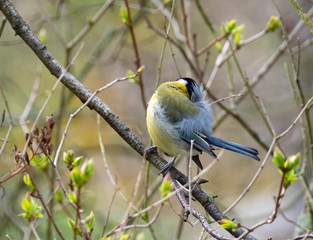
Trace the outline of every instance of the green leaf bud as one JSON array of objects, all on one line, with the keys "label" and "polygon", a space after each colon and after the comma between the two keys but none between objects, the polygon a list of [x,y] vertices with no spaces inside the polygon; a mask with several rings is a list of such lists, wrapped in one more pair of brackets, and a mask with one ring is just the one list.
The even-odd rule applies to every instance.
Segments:
[{"label": "green leaf bud", "polygon": [[283,170],[284,169],[285,157],[278,147],[276,147],[274,153],[273,159],[273,163],[278,167]]},{"label": "green leaf bud", "polygon": [[215,45],[216,49],[220,52],[222,49],[222,45],[220,41],[216,42]]},{"label": "green leaf bud", "polygon": [[78,168],[80,167],[75,167],[70,173],[70,177],[75,186],[80,187],[83,185],[83,179],[81,175],[82,175],[82,173],[80,169]]},{"label": "green leaf bud", "polygon": [[23,180],[25,184],[29,187],[29,190],[33,193],[35,191],[35,187],[32,182],[30,178],[29,174],[25,173],[27,174],[24,174]]},{"label": "green leaf bud", "polygon": [[30,162],[32,166],[38,167],[41,170],[45,170],[47,167],[49,163],[49,160],[47,156],[43,153],[42,153],[38,155],[34,155],[34,156]]},{"label": "green leaf bud", "polygon": [[68,151],[63,153],[63,159],[65,164],[70,168],[72,167],[72,165],[74,158],[74,151],[72,150],[68,150]]},{"label": "green leaf bud", "polygon": [[76,203],[77,203],[77,197],[75,192],[70,192],[72,193],[68,194],[68,197],[71,202]]},{"label": "green leaf bud", "polygon": [[79,166],[83,158],[83,156],[78,156],[80,157],[75,158],[72,164],[72,167],[76,167]]},{"label": "green leaf bud", "polygon": [[138,77],[131,77],[130,76],[136,75],[135,74],[133,71],[129,70],[128,70],[126,74],[127,77],[129,77],[131,78],[129,78],[129,82],[138,84],[139,82],[139,81]]},{"label": "green leaf bud", "polygon": [[[72,231],[74,232],[75,224],[74,220],[73,220],[70,218],[68,218],[68,223]],[[78,224],[77,223],[76,230],[76,235],[82,236],[82,232]]]},{"label": "green leaf bud", "polygon": [[56,192],[53,197],[55,198],[53,199],[56,199],[60,204],[63,200],[63,193],[61,189],[59,188]]},{"label": "green leaf bud", "polygon": [[[170,195],[171,189],[171,184],[169,180],[165,180],[160,187],[160,193],[162,198],[166,197],[169,193]],[[167,199],[166,201],[163,202],[166,203],[167,203]]]},{"label": "green leaf bud", "polygon": [[220,224],[222,228],[227,229],[232,229],[232,231],[234,231],[238,228],[238,224],[237,224],[232,221],[228,219],[223,219],[218,221]]},{"label": "green leaf bud", "polygon": [[93,231],[94,227],[95,220],[95,216],[92,210],[89,215],[85,220],[85,221],[88,225],[88,231],[91,232]]},{"label": "green leaf bud", "polygon": [[266,26],[266,31],[269,32],[273,32],[280,26],[280,22],[279,17],[275,16],[272,16],[268,22]]},{"label": "green leaf bud", "polygon": [[123,23],[128,26],[130,25],[130,23],[127,10],[125,6],[123,4],[120,8],[120,16],[122,20]]},{"label": "green leaf bud", "polygon": [[136,71],[140,74],[141,74],[145,68],[145,65],[143,65]]},{"label": "green leaf bud", "polygon": [[286,188],[288,187],[298,179],[298,175],[299,174],[295,173],[294,169],[291,170],[285,173],[284,182],[284,187]]},{"label": "green leaf bud", "polygon": [[236,25],[236,20],[234,19],[228,22],[226,22],[225,26],[225,30],[226,34],[231,34],[234,29],[235,29]]},{"label": "green leaf bud", "polygon": [[288,170],[295,169],[299,166],[298,165],[300,158],[300,153],[295,154],[297,155],[292,155],[288,157],[284,164],[284,168]]},{"label": "green leaf bud", "polygon": [[83,182],[84,183],[90,179],[93,173],[94,167],[94,165],[92,159],[85,161],[81,169],[81,173],[82,173],[81,175]]}]

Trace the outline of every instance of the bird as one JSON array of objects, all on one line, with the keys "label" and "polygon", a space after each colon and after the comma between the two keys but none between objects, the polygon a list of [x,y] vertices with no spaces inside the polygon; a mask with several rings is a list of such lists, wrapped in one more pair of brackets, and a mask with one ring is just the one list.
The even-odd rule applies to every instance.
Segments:
[{"label": "bird", "polygon": [[179,155],[184,156],[190,156],[191,144],[193,140],[192,159],[198,167],[202,170],[203,166],[198,156],[205,152],[217,159],[214,150],[221,148],[245,155],[254,159],[260,161],[258,150],[236,143],[220,139],[211,135],[213,123],[212,108],[208,98],[206,100],[204,86],[199,84],[194,80],[187,77],[183,77],[173,81],[165,82],[158,86],[148,103],[146,117],[147,130],[154,145],[168,156],[174,157],[173,160],[164,165],[161,169],[159,173],[165,176],[169,170],[173,167],[175,160]]}]

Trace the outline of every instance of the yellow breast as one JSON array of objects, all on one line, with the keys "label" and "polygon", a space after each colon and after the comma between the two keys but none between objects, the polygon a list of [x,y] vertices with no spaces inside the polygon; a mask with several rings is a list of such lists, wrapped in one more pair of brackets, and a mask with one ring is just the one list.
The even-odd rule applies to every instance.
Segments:
[{"label": "yellow breast", "polygon": [[151,99],[148,106],[147,111],[147,119],[146,117],[147,128],[152,141],[161,151],[171,156],[176,156],[179,154],[185,154],[185,143],[180,139],[179,134],[177,130],[173,124],[166,120],[166,116],[164,115],[164,111],[161,106],[157,100],[157,94],[154,94]]}]

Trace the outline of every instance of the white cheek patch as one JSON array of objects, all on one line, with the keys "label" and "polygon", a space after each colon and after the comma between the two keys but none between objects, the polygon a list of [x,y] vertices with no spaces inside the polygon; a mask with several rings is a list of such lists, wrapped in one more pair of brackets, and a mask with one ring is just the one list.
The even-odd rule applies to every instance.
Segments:
[{"label": "white cheek patch", "polygon": [[177,81],[181,82],[182,83],[186,86],[188,82],[184,79],[178,79]]}]

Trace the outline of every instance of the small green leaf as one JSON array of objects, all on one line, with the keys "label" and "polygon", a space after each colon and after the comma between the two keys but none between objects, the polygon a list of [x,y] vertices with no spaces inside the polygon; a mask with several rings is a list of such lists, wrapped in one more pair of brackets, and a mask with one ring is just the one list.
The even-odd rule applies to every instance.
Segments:
[{"label": "small green leaf", "polygon": [[76,158],[75,159],[72,164],[72,167],[76,167],[79,166],[83,158],[83,156],[80,156]]},{"label": "small green leaf", "polygon": [[234,19],[228,22],[226,22],[225,26],[225,30],[226,34],[231,34],[234,29],[235,29],[236,25],[236,20]]},{"label": "small green leaf", "polygon": [[43,216],[40,211],[41,211],[41,205],[40,207],[28,193],[25,198],[22,201],[21,207],[25,212],[26,213],[22,213],[18,215],[21,216],[29,220],[29,221],[33,220],[37,218],[42,218]]},{"label": "small green leaf", "polygon": [[220,41],[216,42],[215,45],[216,49],[220,52],[222,49],[222,45]]},{"label": "small green leaf", "polygon": [[21,205],[23,210],[26,212],[30,212],[32,208],[32,205],[30,201],[26,199],[23,199],[22,201],[22,205]]},{"label": "small green leaf", "polygon": [[63,158],[64,162],[67,166],[68,168],[72,168],[72,164],[74,159],[74,151],[72,150],[68,150],[68,151],[63,153]]},{"label": "small green leaf", "polygon": [[92,22],[92,16],[88,16],[87,19],[86,19],[88,24],[91,24]]},{"label": "small green leaf", "polygon": [[272,16],[268,22],[266,26],[266,31],[269,32],[273,32],[280,26],[280,22],[279,17],[275,16]]},{"label": "small green leaf", "polygon": [[234,231],[238,228],[238,224],[237,224],[232,221],[228,219],[224,219],[217,221],[220,223],[221,227],[223,227],[225,229],[232,229],[232,231]]},{"label": "small green leaf", "polygon": [[25,184],[29,187],[30,192],[34,193],[33,192],[35,191],[35,187],[32,182],[30,178],[29,174],[25,173],[27,174],[24,174],[23,180]]},{"label": "small green leaf", "polygon": [[129,79],[129,82],[138,84],[139,82],[139,81],[138,77],[131,77],[129,76],[132,76],[136,73],[132,72],[134,71],[128,70],[126,74],[127,77],[130,77]]},{"label": "small green leaf", "polygon": [[244,25],[241,25],[233,29],[233,31],[232,31],[234,35],[233,41],[238,47],[241,44],[242,40],[242,31],[243,31],[245,27]]},{"label": "small green leaf", "polygon": [[[74,232],[75,227],[75,223],[74,220],[73,220],[70,218],[68,218],[68,222],[70,227],[73,232]],[[76,235],[82,236],[82,232],[78,225],[76,227]]]},{"label": "small green leaf", "polygon": [[70,192],[72,193],[68,194],[68,197],[71,202],[76,203],[77,203],[77,197],[75,192]]},{"label": "small green leaf", "polygon": [[283,170],[284,169],[285,157],[278,147],[276,147],[274,153],[273,159],[273,163],[278,167]]},{"label": "small green leaf", "polygon": [[123,235],[118,239],[121,240],[127,240],[131,238],[132,237],[132,233],[128,234],[124,234],[123,232]]},{"label": "small green leaf", "polygon": [[88,226],[88,231],[91,232],[93,231],[95,220],[95,216],[92,210],[89,215],[86,219],[85,221],[87,222]]},{"label": "small green leaf", "polygon": [[284,164],[284,168],[288,170],[295,169],[299,166],[298,165],[300,158],[300,153],[295,154],[297,155],[292,155],[288,157]]},{"label": "small green leaf", "polygon": [[148,212],[144,212],[146,213],[141,214],[141,219],[146,222],[148,222],[149,218],[148,217]]},{"label": "small green leaf", "polygon": [[56,199],[60,204],[63,200],[63,193],[61,189],[59,188],[54,195],[54,199]]},{"label": "small green leaf", "polygon": [[83,182],[84,183],[88,181],[91,177],[93,173],[94,167],[94,165],[92,159],[88,160],[86,160],[83,165],[81,169],[81,173],[82,173],[81,175]]},{"label": "small green leaf", "polygon": [[36,166],[37,167],[41,170],[45,170],[47,167],[49,163],[49,160],[47,156],[43,153],[42,153],[38,155],[36,155],[32,158],[31,162],[30,162],[32,166]]},{"label": "small green leaf", "polygon": [[70,173],[70,177],[75,186],[80,187],[83,185],[83,179],[81,175],[82,175],[81,170],[80,171],[79,167],[75,167],[75,169],[74,167]]},{"label": "small green leaf", "polygon": [[298,177],[298,175],[299,174],[295,173],[294,169],[291,170],[287,172],[286,173],[284,179],[284,184],[285,188],[289,187],[290,185],[296,181],[297,181]]},{"label": "small green leaf", "polygon": [[70,218],[68,218],[68,222],[71,229],[72,230],[74,230],[75,223],[74,220],[73,220]]},{"label": "small green leaf", "polygon": [[[171,193],[171,184],[169,180],[165,180],[160,187],[160,193],[162,198],[166,197],[167,195]],[[163,202],[166,203],[169,201],[167,200],[165,201]]]},{"label": "small green leaf", "polygon": [[137,70],[138,74],[141,74],[145,68],[145,65],[143,65]]},{"label": "small green leaf", "polygon": [[130,23],[128,15],[127,9],[123,4],[120,8],[120,16],[122,20],[123,23],[128,26],[130,25]]}]

